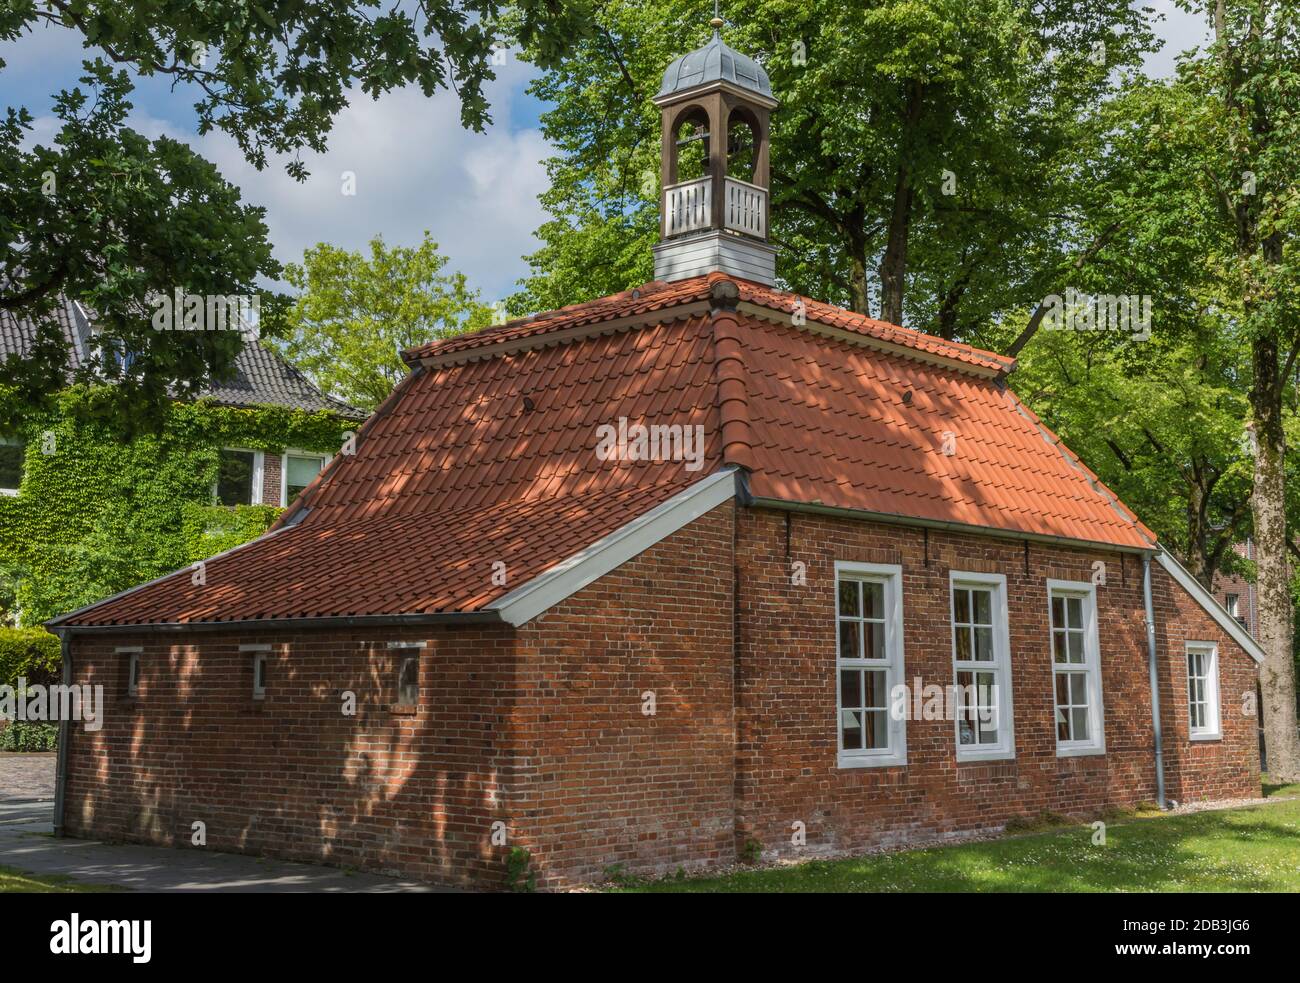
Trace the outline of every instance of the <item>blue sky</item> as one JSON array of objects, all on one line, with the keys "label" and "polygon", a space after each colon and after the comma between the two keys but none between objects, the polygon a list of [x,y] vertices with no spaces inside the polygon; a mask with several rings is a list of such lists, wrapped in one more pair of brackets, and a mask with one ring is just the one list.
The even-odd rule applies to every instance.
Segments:
[{"label": "blue sky", "polygon": [[[378,232],[390,243],[415,243],[426,228],[488,303],[509,295],[528,267],[521,257],[538,246],[532,234],[546,217],[535,199],[546,186],[544,162],[550,151],[537,126],[541,105],[523,91],[534,70],[510,56],[489,91],[496,123],[482,135],[460,129],[458,100],[446,91],[427,99],[415,89],[391,93],[374,102],[360,94],[336,121],[327,153],[304,155],[312,176],[301,184],[288,177],[278,161],[259,172],[245,163],[233,141],[220,133],[197,137],[192,95],[172,90],[167,79],[142,79],[134,95],[133,127],[148,135],[166,134],[189,141],[253,202],[264,206],[277,257],[283,262],[299,260],[304,249],[320,240],[357,250]],[[53,131],[50,94],[76,84],[84,54],[77,33],[45,27],[16,42],[0,44],[0,55],[9,64],[0,74],[0,107],[25,105],[37,119],[34,138],[44,143]],[[1148,4],[1167,19],[1156,28],[1167,44],[1147,65],[1149,75],[1170,74],[1176,53],[1204,39],[1202,23],[1176,8],[1171,0],[1153,0]],[[356,172],[357,195],[341,194],[341,173]]]}]

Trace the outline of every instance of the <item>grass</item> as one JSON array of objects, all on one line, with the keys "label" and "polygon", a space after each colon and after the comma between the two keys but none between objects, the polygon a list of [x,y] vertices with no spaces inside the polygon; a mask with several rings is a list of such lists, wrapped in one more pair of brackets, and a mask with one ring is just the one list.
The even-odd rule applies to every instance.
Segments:
[{"label": "grass", "polygon": [[112,886],[76,882],[65,875],[54,875],[42,876],[27,874],[12,868],[0,866],[0,893],[102,893],[122,889]]},{"label": "grass", "polygon": [[1092,845],[1093,831],[1088,824],[989,841],[840,860],[816,860],[794,865],[745,869],[721,876],[626,884],[622,889],[655,892],[745,893],[850,892],[1300,892],[1300,798],[1285,800],[1288,795],[1300,796],[1300,785],[1265,786],[1265,794],[1279,801],[1253,807],[1150,818],[1146,809],[1107,818],[1105,846]]}]

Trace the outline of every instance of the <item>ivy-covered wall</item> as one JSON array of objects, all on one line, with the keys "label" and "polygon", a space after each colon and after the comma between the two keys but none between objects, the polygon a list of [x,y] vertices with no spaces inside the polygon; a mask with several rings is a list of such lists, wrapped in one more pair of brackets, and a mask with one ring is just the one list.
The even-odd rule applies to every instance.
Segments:
[{"label": "ivy-covered wall", "polygon": [[357,423],[322,412],[311,413],[282,407],[234,408],[203,402],[174,404],[160,431],[128,438],[93,416],[94,392],[73,388],[61,395],[56,412],[29,417],[19,435],[27,441],[23,479],[18,496],[0,498],[0,607],[20,614],[21,624],[32,625],[169,572],[253,538],[264,530],[281,510],[272,506],[241,506],[233,509],[211,505],[220,447],[240,447],[278,454],[288,447],[334,454]]}]

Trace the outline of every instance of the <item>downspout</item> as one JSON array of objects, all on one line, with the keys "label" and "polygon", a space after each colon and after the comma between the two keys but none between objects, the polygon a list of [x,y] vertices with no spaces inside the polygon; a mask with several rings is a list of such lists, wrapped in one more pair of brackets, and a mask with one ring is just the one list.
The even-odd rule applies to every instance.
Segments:
[{"label": "downspout", "polygon": [[[64,825],[63,821],[67,778],[68,743],[71,729],[68,721],[65,717],[59,720],[58,744],[56,760],[56,777],[53,822],[53,833],[56,838],[62,838]],[[65,688],[72,686],[72,662],[70,637],[67,632],[60,633],[62,666],[62,682]]]},{"label": "downspout", "polygon": [[1152,554],[1148,552],[1143,554],[1143,586],[1148,653],[1149,682],[1151,693],[1157,791],[1157,801],[1161,810],[1166,809],[1166,804],[1162,730],[1158,684],[1157,646],[1152,594],[1151,565]]}]

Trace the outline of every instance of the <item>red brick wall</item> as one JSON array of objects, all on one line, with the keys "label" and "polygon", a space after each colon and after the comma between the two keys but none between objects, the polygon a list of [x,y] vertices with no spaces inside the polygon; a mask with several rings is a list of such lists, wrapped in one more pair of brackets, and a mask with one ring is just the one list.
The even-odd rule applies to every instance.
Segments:
[{"label": "red brick wall", "polygon": [[[612,864],[646,874],[730,861],[750,837],[771,853],[791,854],[791,823],[806,824],[806,856],[963,835],[1047,810],[1082,817],[1156,797],[1140,564],[1133,556],[1033,546],[1011,541],[756,509],[736,510],[727,502],[516,631],[503,627],[81,638],[73,642],[75,680],[105,685],[109,703],[101,732],[72,731],[65,826],[71,834],[189,846],[192,822],[205,822],[209,847],[349,865],[453,884],[500,885],[508,846],[529,848],[543,888],[596,879]],[[951,720],[907,722],[907,767],[840,769],[836,762],[834,572],[835,560],[898,563],[903,569],[906,679],[951,683],[948,570],[1002,572],[1008,584],[1016,758],[1009,762],[956,764]],[[1255,666],[1158,566],[1154,571],[1169,796],[1180,799],[1253,795],[1259,789],[1254,718],[1242,715],[1239,694],[1254,686]],[[1056,757],[1045,579],[1089,580],[1096,559],[1107,563],[1107,583],[1097,589],[1107,753],[1102,757]],[[1222,741],[1188,741],[1184,644],[1189,638],[1220,643]],[[395,712],[395,640],[425,640],[418,712]],[[237,650],[241,641],[275,644],[266,700],[251,699],[252,656]],[[126,700],[120,645],[144,645],[144,672],[139,699]],[[357,693],[358,715],[341,714],[342,691]],[[500,821],[509,833],[506,845],[492,844],[492,824]],[[806,585],[790,582],[794,560],[806,564]],[[655,715],[641,712],[647,691],[655,695]]]},{"label": "red brick wall", "polygon": [[[733,860],[734,775],[732,546],[734,506],[728,501],[520,629],[519,674],[523,702],[516,714],[524,763],[512,808],[522,844],[533,850],[545,886],[600,878],[607,866],[618,864],[633,872],[658,873]],[[645,693],[654,693],[654,716],[642,713]]]},{"label": "red brick wall", "polygon": [[[75,728],[70,745],[65,827],[70,834],[190,847],[192,822],[204,822],[209,848],[356,866],[446,883],[500,880],[500,854],[490,846],[490,825],[505,816],[503,791],[515,764],[503,730],[514,685],[513,641],[505,628],[438,628],[299,633],[207,634],[78,639],[73,646],[76,680],[105,684],[106,722],[96,734]],[[421,707],[413,716],[394,711],[397,655],[386,642],[428,640],[421,664]],[[239,643],[274,644],[265,700],[252,700],[252,655],[238,651]],[[113,649],[134,643],[144,646],[139,697],[125,697],[125,659]],[[342,714],[344,690],[357,694],[356,716]]]},{"label": "red brick wall", "polygon": [[[1153,594],[1157,607],[1158,644],[1171,669],[1161,680],[1162,719],[1165,723],[1165,762],[1168,796],[1179,801],[1213,800],[1259,794],[1258,708],[1256,701],[1258,675],[1256,666],[1214,621],[1174,580],[1161,570],[1153,582]],[[1187,642],[1212,642],[1218,644],[1221,740],[1189,740],[1189,713],[1185,651]]]},{"label": "red brick wall", "polygon": [[[186,846],[194,820],[206,822],[208,847],[384,870],[443,883],[500,885],[509,846],[529,847],[544,887],[597,878],[610,863],[649,873],[733,858],[731,503],[726,503],[515,632],[507,627],[131,637],[74,641],[76,680],[106,685],[107,721],[99,733],[74,732],[65,823],[70,834]],[[394,712],[396,656],[385,644],[395,640],[425,641],[418,714]],[[237,646],[270,641],[275,647],[266,698],[252,700],[252,657]],[[145,646],[140,696],[124,698],[125,658],[114,649],[138,644]],[[358,715],[342,716],[340,693],[357,693]],[[493,846],[491,826],[505,822],[509,841]],[[643,715],[642,693],[654,691],[656,714]]]},{"label": "red brick wall", "polygon": [[[737,842],[756,838],[768,853],[830,854],[960,835],[1004,824],[1013,817],[1049,811],[1082,818],[1156,797],[1140,559],[1130,556],[1032,545],[997,539],[900,527],[760,509],[743,511],[738,519]],[[952,720],[908,720],[906,767],[838,768],[835,721],[834,561],[839,560],[902,565],[906,679],[948,685],[952,680],[948,576],[951,569],[1003,573],[1007,578],[1016,754],[1015,761],[957,764]],[[1090,580],[1094,559],[1107,563],[1107,582],[1097,590],[1106,755],[1056,757],[1046,579]],[[1177,757],[1170,776],[1180,789],[1190,787],[1189,762],[1218,754],[1232,763],[1200,783],[1219,794],[1258,795],[1258,770],[1249,766],[1256,747],[1229,701],[1224,701],[1225,739],[1220,748],[1188,750],[1185,695],[1181,707],[1171,694],[1163,704],[1167,753]],[[1248,656],[1205,623],[1195,618],[1196,631],[1221,641],[1225,697],[1255,673]],[[1200,610],[1157,566],[1157,624]],[[1161,650],[1162,691],[1186,686],[1182,649],[1171,654],[1167,642]],[[794,821],[805,823],[806,845],[797,851],[790,841]],[[806,586],[791,584],[791,561],[806,563]]]},{"label": "red brick wall", "polygon": [[263,468],[261,498],[262,504],[277,506],[281,506],[285,504],[282,500],[282,477],[283,457],[280,453],[265,452],[263,456]]}]

